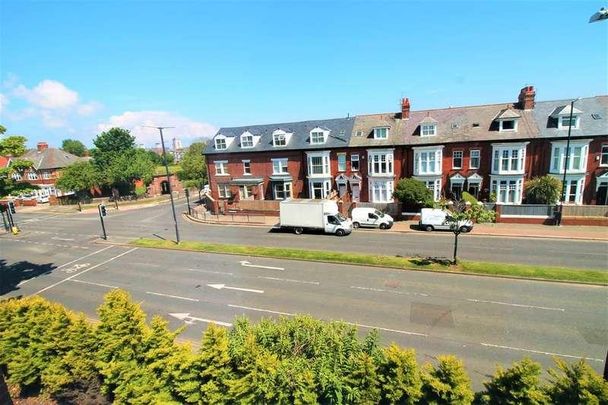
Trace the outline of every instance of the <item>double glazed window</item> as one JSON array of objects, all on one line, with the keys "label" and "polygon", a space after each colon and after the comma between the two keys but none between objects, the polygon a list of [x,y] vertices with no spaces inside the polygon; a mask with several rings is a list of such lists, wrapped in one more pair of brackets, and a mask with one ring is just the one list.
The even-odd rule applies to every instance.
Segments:
[{"label": "double glazed window", "polygon": [[374,128],[374,139],[386,139],[388,138],[388,134],[389,128],[387,127],[381,127],[377,128]]},{"label": "double glazed window", "polygon": [[282,159],[272,159],[273,167],[273,174],[287,174],[288,172],[288,161],[287,157]]},{"label": "double glazed window", "polygon": [[502,179],[492,180],[491,192],[495,193],[496,197],[496,202],[504,204],[519,204],[521,200],[523,185],[523,179],[520,178],[516,179]]},{"label": "double glazed window", "polygon": [[415,175],[438,175],[442,173],[441,165],[442,153],[441,149],[434,149],[436,150],[415,151],[414,158],[414,169]]},{"label": "double glazed window", "polygon": [[[359,171],[359,154],[351,154],[351,171]],[[607,162],[608,160],[608,145],[607,147]]]},{"label": "double glazed window", "polygon": [[453,151],[453,169],[458,169],[462,168],[463,155],[463,151]]},{"label": "double glazed window", "polygon": [[514,148],[508,147],[495,147],[493,157],[493,174],[523,174],[524,170],[525,146],[523,147]]},{"label": "double glazed window", "polygon": [[422,125],[421,126],[421,136],[432,136],[436,135],[436,125],[434,124],[424,124]]},{"label": "double glazed window", "polygon": [[601,152],[600,165],[603,166],[608,166],[608,145],[602,145]]},{"label": "double glazed window", "polygon": [[282,133],[276,133],[274,134],[273,135],[273,146],[278,147],[286,146],[287,142],[286,138],[286,134]]},{"label": "double glazed window", "polygon": [[379,152],[370,152],[368,157],[369,161],[369,175],[393,175],[393,152],[387,152],[383,153]]},{"label": "double glazed window", "polygon": [[[573,145],[571,144],[569,149],[568,158],[568,171],[575,172],[582,172],[586,170],[587,157],[588,145]],[[552,152],[551,172],[555,173],[559,173],[563,172],[566,162],[566,148],[564,143],[559,145],[554,145]]]},{"label": "double glazed window", "polygon": [[480,166],[480,150],[471,150],[470,153],[470,168],[473,169],[478,169]]},{"label": "double glazed window", "polygon": [[322,154],[318,153],[312,154],[308,156],[308,175],[320,177],[321,176],[330,176],[329,161],[329,152],[323,152]]},{"label": "double glazed window", "polygon": [[251,164],[250,160],[243,160],[243,174],[247,175],[251,174]]},{"label": "double glazed window", "polygon": [[242,135],[241,138],[241,147],[244,148],[252,148],[254,145],[253,136],[249,134],[245,135]]},{"label": "double glazed window", "polygon": [[227,161],[216,161],[215,163],[216,175],[228,175],[227,166]]},{"label": "double glazed window", "polygon": [[292,183],[290,182],[278,182],[274,184],[274,197],[276,200],[287,199],[292,197]]},{"label": "double glazed window", "polygon": [[218,150],[223,150],[227,148],[226,138],[216,138],[215,141],[215,148]]},{"label": "double glazed window", "polygon": [[393,192],[393,181],[381,181],[375,180],[371,182],[371,186],[372,202],[392,202],[393,200],[392,196]]},{"label": "double glazed window", "polygon": [[346,170],[346,154],[344,153],[340,153],[337,155],[338,165],[338,171],[341,172],[345,172]]},{"label": "double glazed window", "polygon": [[325,143],[325,133],[321,131],[313,131],[315,132],[311,132],[311,144],[321,144]]},{"label": "double glazed window", "polygon": [[218,190],[219,198],[230,198],[231,196],[230,190],[229,189],[229,185],[225,184],[219,184],[218,186]]}]

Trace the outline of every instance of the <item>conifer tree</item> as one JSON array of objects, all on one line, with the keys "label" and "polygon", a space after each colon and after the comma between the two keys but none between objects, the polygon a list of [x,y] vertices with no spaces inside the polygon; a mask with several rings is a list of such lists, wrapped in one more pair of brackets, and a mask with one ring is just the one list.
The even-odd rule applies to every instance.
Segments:
[{"label": "conifer tree", "polygon": [[465,370],[462,362],[454,356],[439,356],[437,367],[429,364],[424,368],[422,376],[423,382],[423,401],[428,404],[447,405],[464,405],[471,404],[474,397],[474,394],[471,388],[471,382]]},{"label": "conifer tree", "polygon": [[541,368],[539,364],[525,357],[523,360],[513,363],[512,367],[506,370],[499,366],[495,374],[491,380],[484,383],[486,391],[482,393],[478,393],[476,402],[483,404],[501,405],[520,404],[539,405],[548,403],[548,398],[541,385],[540,380]]},{"label": "conifer tree", "polygon": [[413,349],[403,349],[393,343],[383,351],[383,357],[379,369],[381,388],[381,403],[392,403],[415,404],[421,398],[421,388],[422,384],[419,367],[416,361],[415,352]]},{"label": "conifer tree", "polygon": [[557,368],[547,370],[552,379],[547,389],[551,403],[560,404],[608,404],[608,383],[583,360],[578,361],[572,365],[568,365],[565,361],[555,358]]}]

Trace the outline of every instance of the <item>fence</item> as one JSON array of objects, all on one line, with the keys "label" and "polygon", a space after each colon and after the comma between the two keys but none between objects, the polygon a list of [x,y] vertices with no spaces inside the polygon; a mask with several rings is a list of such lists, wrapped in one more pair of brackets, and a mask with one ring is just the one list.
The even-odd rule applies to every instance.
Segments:
[{"label": "fence", "polygon": [[592,205],[578,206],[564,205],[563,210],[563,217],[608,217],[608,205],[600,205],[590,206]]},{"label": "fence", "polygon": [[243,214],[236,212],[229,212],[225,214],[213,214],[206,210],[203,205],[191,208],[191,216],[196,219],[202,220],[206,222],[227,223],[233,222],[244,223],[261,224],[265,223],[265,216],[257,214]]},{"label": "fence", "polygon": [[549,218],[553,217],[554,211],[554,205],[531,204],[526,204],[522,205],[501,205],[501,216],[504,217],[512,216],[517,217],[540,217]]}]

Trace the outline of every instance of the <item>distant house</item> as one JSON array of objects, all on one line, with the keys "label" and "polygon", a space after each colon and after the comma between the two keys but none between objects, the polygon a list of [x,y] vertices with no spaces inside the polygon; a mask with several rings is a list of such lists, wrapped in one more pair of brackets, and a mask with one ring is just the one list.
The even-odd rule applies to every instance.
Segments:
[{"label": "distant house", "polygon": [[18,158],[21,160],[28,160],[33,162],[33,167],[27,170],[22,174],[14,173],[13,178],[17,181],[21,181],[36,185],[40,187],[35,193],[39,200],[50,196],[60,197],[74,194],[70,192],[65,193],[56,189],[55,184],[59,176],[61,169],[80,161],[87,161],[90,157],[79,157],[57,148],[49,148],[47,142],[39,142],[36,149],[29,150],[23,155]]}]

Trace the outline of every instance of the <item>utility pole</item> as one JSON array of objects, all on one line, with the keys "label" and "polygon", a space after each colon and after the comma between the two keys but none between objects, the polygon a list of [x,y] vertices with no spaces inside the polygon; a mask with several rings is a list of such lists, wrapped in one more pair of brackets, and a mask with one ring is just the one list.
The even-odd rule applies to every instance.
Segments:
[{"label": "utility pole", "polygon": [[176,236],[176,243],[178,244],[180,243],[180,239],[175,208],[175,206],[172,192],[170,180],[170,175],[166,155],[166,151],[164,141],[163,133],[163,129],[173,128],[175,127],[157,127],[145,126],[145,127],[158,129],[160,133],[161,141],[163,156],[163,161],[166,171],[166,175],[171,204]]},{"label": "utility pole", "polygon": [[563,209],[566,197],[567,173],[569,163],[570,153],[570,146],[572,123],[573,117],[574,103],[581,98],[576,99],[571,101],[570,106],[569,124],[568,129],[567,140],[565,152],[565,158],[563,175],[562,184],[562,190],[561,194],[559,211],[557,217],[556,225],[560,226],[562,221]]}]

